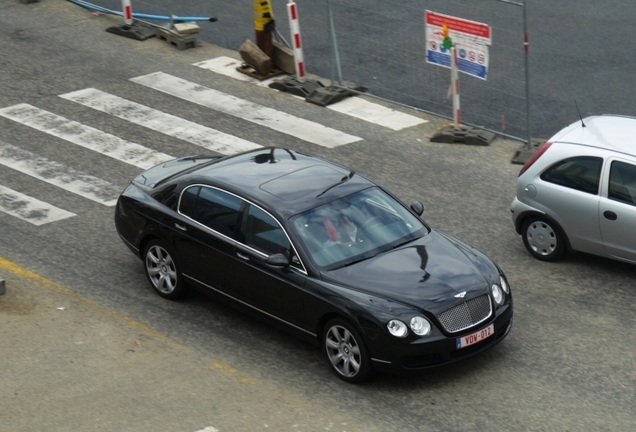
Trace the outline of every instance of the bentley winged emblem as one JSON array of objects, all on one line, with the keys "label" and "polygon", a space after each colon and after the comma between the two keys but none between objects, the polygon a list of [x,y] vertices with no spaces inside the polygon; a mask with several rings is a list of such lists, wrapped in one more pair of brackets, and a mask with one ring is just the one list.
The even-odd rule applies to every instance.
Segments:
[{"label": "bentley winged emblem", "polygon": [[454,296],[454,297],[459,298],[464,298],[467,292],[465,291],[459,293],[455,295]]}]

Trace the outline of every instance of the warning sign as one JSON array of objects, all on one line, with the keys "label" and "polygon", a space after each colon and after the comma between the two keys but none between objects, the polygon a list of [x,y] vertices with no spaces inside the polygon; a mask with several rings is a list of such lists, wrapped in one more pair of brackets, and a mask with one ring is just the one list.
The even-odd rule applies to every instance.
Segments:
[{"label": "warning sign", "polygon": [[458,54],[458,70],[484,80],[487,79],[489,55],[488,46],[492,41],[491,29],[488,25],[477,22],[432,12],[427,10],[425,14],[426,34],[426,58],[428,63],[450,68],[451,55],[450,50],[445,49],[442,43],[444,39],[443,32],[444,24],[448,27],[449,35]]}]

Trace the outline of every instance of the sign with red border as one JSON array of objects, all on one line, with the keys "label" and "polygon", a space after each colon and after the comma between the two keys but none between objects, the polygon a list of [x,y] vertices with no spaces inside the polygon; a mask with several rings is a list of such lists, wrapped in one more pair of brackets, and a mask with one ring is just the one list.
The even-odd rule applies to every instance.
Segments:
[{"label": "sign with red border", "polygon": [[486,81],[488,72],[489,54],[488,46],[492,41],[492,32],[490,27],[485,24],[433,12],[427,10],[425,14],[426,36],[426,62],[450,68],[451,56],[450,49],[445,49],[443,43],[443,29],[446,24],[448,28],[448,33],[458,54],[458,70]]}]

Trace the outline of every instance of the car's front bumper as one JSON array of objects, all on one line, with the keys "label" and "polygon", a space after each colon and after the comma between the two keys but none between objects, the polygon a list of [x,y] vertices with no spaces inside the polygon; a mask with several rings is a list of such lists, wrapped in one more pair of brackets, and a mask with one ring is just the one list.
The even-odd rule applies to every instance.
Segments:
[{"label": "car's front bumper", "polygon": [[[497,309],[494,320],[489,320],[481,325],[451,337],[441,336],[433,340],[429,338],[421,338],[413,340],[399,339],[391,336],[387,333],[379,333],[368,338],[369,348],[375,369],[379,371],[394,372],[401,372],[424,369],[443,365],[469,357],[492,347],[505,338],[512,328],[513,318],[513,308],[512,297],[508,303]],[[486,339],[473,345],[461,349],[457,349],[457,338],[471,334],[487,327],[494,323],[494,334]]]}]

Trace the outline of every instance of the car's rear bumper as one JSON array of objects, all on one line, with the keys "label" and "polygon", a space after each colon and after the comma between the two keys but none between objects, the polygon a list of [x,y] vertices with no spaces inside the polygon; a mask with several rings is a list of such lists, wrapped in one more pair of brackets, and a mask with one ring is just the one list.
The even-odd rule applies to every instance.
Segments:
[{"label": "car's rear bumper", "polygon": [[[511,330],[513,322],[513,309],[512,298],[509,303],[498,309],[494,319],[460,334],[455,337],[442,337],[432,341],[425,338],[412,341],[400,340],[386,334],[382,336],[376,335],[370,343],[371,356],[376,370],[390,372],[402,372],[426,369],[454,362],[472,356],[492,347],[505,338]],[[494,334],[486,339],[473,345],[461,349],[457,349],[457,338],[476,332],[487,327],[494,323]]]},{"label": "car's rear bumper", "polygon": [[510,208],[512,220],[514,226],[518,234],[521,234],[522,226],[522,222],[524,217],[529,214],[544,214],[544,212],[520,201],[516,196],[512,202]]},{"label": "car's rear bumper", "polygon": [[137,257],[140,257],[140,252],[132,240],[134,231],[128,222],[120,215],[118,211],[115,211],[114,219],[117,232],[124,243]]}]

